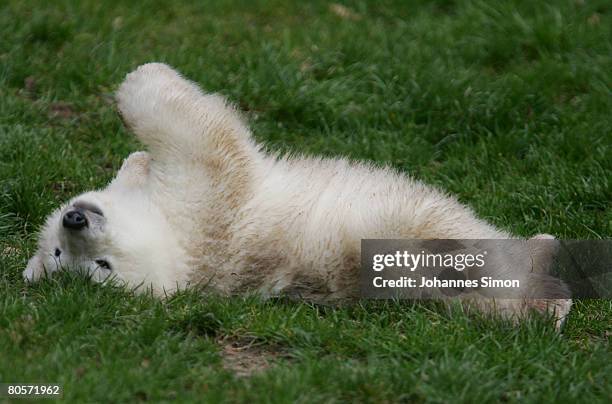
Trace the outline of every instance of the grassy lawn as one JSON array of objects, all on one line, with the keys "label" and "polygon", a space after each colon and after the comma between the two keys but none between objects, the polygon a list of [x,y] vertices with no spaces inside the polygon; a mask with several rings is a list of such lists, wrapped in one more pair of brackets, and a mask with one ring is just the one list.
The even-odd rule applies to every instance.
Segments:
[{"label": "grassy lawn", "polygon": [[545,319],[535,319],[519,327],[426,304],[367,302],[351,307],[331,308],[281,300],[262,301],[254,297],[222,298],[186,291],[164,302],[109,286],[94,285],[67,273],[31,287],[22,282],[20,274],[35,246],[36,231],[53,208],[71,196],[108,183],[126,155],[140,147],[118,119],[111,94],[127,72],[147,61],[165,61],[209,90],[221,92],[237,103],[249,118],[256,138],[272,150],[364,159],[390,165],[454,193],[490,222],[525,237],[542,231],[570,239],[612,238],[612,4],[607,0],[521,1],[380,1],[347,3],[264,1],[205,2],[177,1],[7,1],[0,4],[0,382],[56,382],[64,384],[64,400],[126,402],[145,400],[288,402],[402,401],[515,402],[607,402],[612,396],[612,301],[577,301],[562,334],[556,333]]}]

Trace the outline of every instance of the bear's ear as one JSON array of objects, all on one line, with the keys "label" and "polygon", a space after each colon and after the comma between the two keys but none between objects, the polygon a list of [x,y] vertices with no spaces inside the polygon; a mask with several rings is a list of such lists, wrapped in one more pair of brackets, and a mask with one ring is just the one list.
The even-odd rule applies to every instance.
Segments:
[{"label": "bear's ear", "polygon": [[553,236],[548,234],[539,234],[529,239],[528,242],[532,259],[533,267],[533,272],[538,272],[547,273],[551,268],[560,246],[560,242]]},{"label": "bear's ear", "polygon": [[39,280],[45,273],[43,263],[41,259],[39,254],[36,254],[29,260],[26,269],[22,273],[24,280],[28,282],[35,282]]},{"label": "bear's ear", "polygon": [[150,155],[146,152],[141,151],[139,152],[135,152],[129,155],[123,162],[122,166],[113,181],[110,183],[109,188],[123,187],[128,189],[145,185],[148,179],[150,168]]}]

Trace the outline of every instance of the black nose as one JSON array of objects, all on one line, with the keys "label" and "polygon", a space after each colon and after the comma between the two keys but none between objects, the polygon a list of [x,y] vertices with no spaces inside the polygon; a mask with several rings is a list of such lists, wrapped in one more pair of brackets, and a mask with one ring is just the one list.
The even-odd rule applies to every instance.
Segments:
[{"label": "black nose", "polygon": [[87,220],[83,212],[79,210],[72,210],[65,213],[62,220],[63,226],[67,228],[72,229],[78,230],[83,228],[87,226],[88,224]]}]

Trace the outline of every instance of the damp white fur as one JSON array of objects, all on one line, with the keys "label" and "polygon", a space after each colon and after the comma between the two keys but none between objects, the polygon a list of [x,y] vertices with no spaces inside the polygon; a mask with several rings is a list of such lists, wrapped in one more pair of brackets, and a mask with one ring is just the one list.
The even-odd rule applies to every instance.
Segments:
[{"label": "damp white fur", "polygon": [[[235,109],[220,96],[205,93],[165,64],[154,63],[144,65],[128,75],[117,92],[118,108],[124,120],[148,151],[130,154],[108,188],[79,195],[50,215],[40,235],[38,250],[28,264],[23,276],[30,282],[61,269],[86,271],[98,282],[112,277],[142,290],[150,288],[157,294],[169,293],[196,283],[205,283],[210,290],[227,294],[257,292],[265,296],[290,294],[318,301],[328,301],[357,298],[359,290],[360,242],[364,238],[460,239],[507,239],[513,236],[477,218],[471,210],[447,194],[391,169],[346,160],[303,157],[282,157],[264,153],[254,141],[247,126]],[[559,321],[568,313],[571,300],[535,300],[519,299],[470,303],[475,308],[520,317],[532,307],[541,311],[554,310]],[[533,288],[564,288],[561,283],[541,282],[526,273],[518,275],[533,283]],[[65,225],[64,216],[75,209],[88,226]],[[537,256],[545,262],[552,252],[543,250]]]}]

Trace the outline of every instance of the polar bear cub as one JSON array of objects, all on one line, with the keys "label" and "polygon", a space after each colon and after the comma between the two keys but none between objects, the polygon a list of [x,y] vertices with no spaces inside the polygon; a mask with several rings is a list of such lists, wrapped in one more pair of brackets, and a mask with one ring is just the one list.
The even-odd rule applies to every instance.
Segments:
[{"label": "polar bear cub", "polygon": [[[475,217],[472,211],[453,198],[393,170],[341,159],[285,158],[265,154],[253,140],[247,127],[233,107],[218,95],[206,94],[167,65],[152,63],[141,66],[125,78],[117,93],[118,108],[125,122],[149,151],[132,153],[124,162],[115,179],[104,189],[79,195],[51,214],[41,231],[37,253],[29,260],[23,275],[30,282],[63,268],[85,270],[97,282],[112,277],[133,286],[145,285],[160,295],[202,281],[219,293],[233,294],[254,291],[266,296],[296,294],[319,302],[359,297],[360,239],[369,238],[451,239],[505,239],[513,237]],[[484,310],[496,310],[505,315],[521,316],[530,308],[554,310],[559,322],[567,315],[571,301],[566,299],[548,300],[521,299],[474,304]],[[549,283],[540,286],[563,289],[562,283]]]}]

